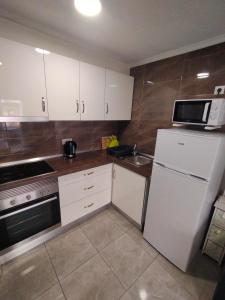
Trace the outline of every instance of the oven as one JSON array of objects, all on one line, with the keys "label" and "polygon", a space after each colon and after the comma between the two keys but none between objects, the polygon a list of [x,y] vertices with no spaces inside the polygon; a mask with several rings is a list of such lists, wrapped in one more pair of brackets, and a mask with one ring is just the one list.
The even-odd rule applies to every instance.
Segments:
[{"label": "oven", "polygon": [[58,186],[57,179],[47,179],[49,180],[44,180],[31,184],[17,188],[5,191],[0,193],[0,251],[1,251],[29,238],[40,232],[59,224],[61,220],[60,213]]}]

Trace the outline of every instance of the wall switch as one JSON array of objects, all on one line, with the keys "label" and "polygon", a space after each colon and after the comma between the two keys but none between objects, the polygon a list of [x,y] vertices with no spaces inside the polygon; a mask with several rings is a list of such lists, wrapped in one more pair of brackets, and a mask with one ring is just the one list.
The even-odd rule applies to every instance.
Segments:
[{"label": "wall switch", "polygon": [[67,139],[62,139],[62,145],[63,145],[68,141],[72,141],[72,138],[65,138]]},{"label": "wall switch", "polygon": [[225,93],[225,86],[215,86],[214,93],[214,95],[224,95]]}]

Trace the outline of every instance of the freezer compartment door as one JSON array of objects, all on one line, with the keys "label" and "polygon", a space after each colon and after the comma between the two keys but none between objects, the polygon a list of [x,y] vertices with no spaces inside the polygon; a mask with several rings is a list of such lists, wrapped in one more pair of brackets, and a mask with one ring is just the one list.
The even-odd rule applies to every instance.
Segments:
[{"label": "freezer compartment door", "polygon": [[159,162],[173,169],[175,169],[185,173],[189,173],[209,180],[212,170],[214,161],[217,154],[217,150],[219,143],[219,139],[207,137],[196,136],[192,134],[175,133],[171,133],[162,130],[158,132],[155,153],[155,161]]},{"label": "freezer compartment door", "polygon": [[162,254],[183,271],[186,271],[190,259],[194,252],[199,249],[202,239],[203,225],[197,225],[205,222],[200,219],[202,205],[204,201],[207,188],[207,182],[201,181],[168,169],[154,164],[151,183],[146,216],[144,232],[144,238]]}]

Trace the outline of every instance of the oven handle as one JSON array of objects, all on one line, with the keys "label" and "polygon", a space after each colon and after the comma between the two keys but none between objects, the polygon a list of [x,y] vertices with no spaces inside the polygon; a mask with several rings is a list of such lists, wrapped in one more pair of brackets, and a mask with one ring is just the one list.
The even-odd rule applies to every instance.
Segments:
[{"label": "oven handle", "polygon": [[14,215],[19,213],[30,209],[44,204],[50,202],[51,202],[57,199],[56,195],[55,197],[50,198],[42,202],[38,203],[35,204],[21,209],[7,214],[0,217],[0,221],[1,220]]}]

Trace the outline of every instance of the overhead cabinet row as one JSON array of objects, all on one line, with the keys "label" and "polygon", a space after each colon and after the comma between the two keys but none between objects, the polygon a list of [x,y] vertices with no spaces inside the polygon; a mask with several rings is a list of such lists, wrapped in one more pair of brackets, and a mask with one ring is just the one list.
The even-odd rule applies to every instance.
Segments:
[{"label": "overhead cabinet row", "polygon": [[0,39],[0,121],[9,121],[8,117],[15,120],[26,121],[57,120],[129,120],[131,117],[133,86],[133,78],[127,75],[119,73],[72,59],[67,57],[52,53],[47,54],[38,49],[1,38]]}]

